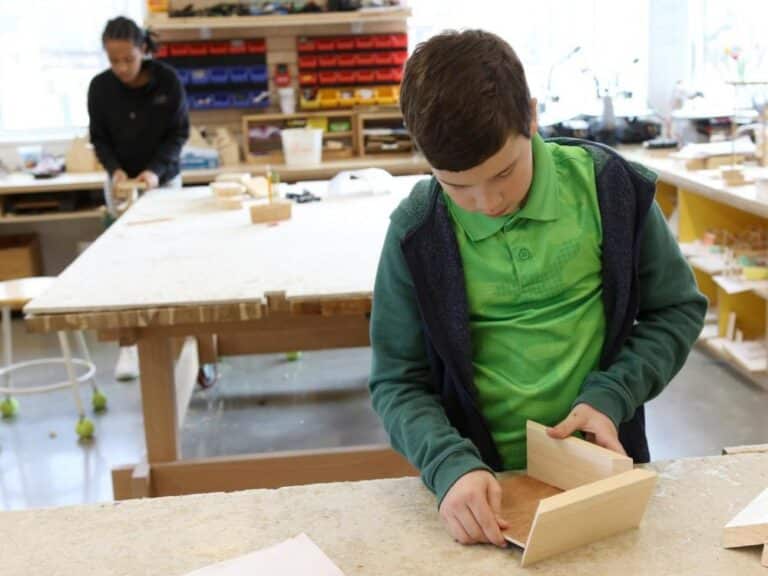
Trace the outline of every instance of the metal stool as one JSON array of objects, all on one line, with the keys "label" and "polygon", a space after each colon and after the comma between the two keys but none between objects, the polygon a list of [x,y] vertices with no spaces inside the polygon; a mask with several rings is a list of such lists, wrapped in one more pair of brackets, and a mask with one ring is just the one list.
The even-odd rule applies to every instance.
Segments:
[{"label": "metal stool", "polygon": [[[43,277],[34,277],[0,282],[0,306],[2,310],[2,330],[4,357],[4,365],[0,370],[0,380],[3,384],[0,391],[5,397],[0,405],[0,412],[3,418],[12,418],[18,413],[19,403],[12,395],[39,393],[71,387],[79,416],[75,431],[81,439],[92,438],[94,431],[94,423],[86,417],[79,389],[80,384],[89,382],[93,391],[92,402],[93,409],[98,412],[105,410],[107,405],[106,396],[99,391],[94,378],[95,368],[90,356],[83,333],[79,331],[75,332],[76,341],[82,358],[73,358],[67,333],[62,331],[58,332],[59,341],[62,357],[38,359],[13,364],[12,350],[11,309],[20,308],[46,291],[55,278]],[[53,384],[32,387],[16,388],[12,386],[11,375],[15,371],[32,367],[53,364],[65,364],[67,380]],[[75,366],[86,369],[82,374],[77,375]]]}]

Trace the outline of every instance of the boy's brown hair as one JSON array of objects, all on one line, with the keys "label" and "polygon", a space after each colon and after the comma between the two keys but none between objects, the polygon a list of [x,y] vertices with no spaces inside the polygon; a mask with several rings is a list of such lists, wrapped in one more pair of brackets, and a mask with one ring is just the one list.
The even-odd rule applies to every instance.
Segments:
[{"label": "boy's brown hair", "polygon": [[497,35],[479,30],[470,30],[462,32],[446,31],[419,45],[407,62],[401,89],[400,105],[406,125],[411,135],[431,166],[439,170],[462,171],[477,166],[499,151],[510,136],[518,134],[530,138],[531,111],[529,90],[522,64],[511,46]]}]

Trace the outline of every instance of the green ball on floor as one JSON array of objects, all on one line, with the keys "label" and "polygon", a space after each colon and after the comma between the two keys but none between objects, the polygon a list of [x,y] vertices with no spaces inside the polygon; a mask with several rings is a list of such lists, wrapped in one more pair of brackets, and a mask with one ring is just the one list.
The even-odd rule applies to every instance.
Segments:
[{"label": "green ball on floor", "polygon": [[18,400],[12,397],[6,397],[0,404],[0,413],[4,419],[9,419],[14,417],[17,415],[19,408],[19,404]]},{"label": "green ball on floor", "polygon": [[285,357],[287,361],[292,362],[298,361],[301,357],[301,352],[299,351],[293,351],[291,352],[286,352]]},{"label": "green ball on floor", "polygon": [[107,397],[99,390],[95,390],[92,397],[92,407],[95,412],[104,412],[107,408]]},{"label": "green ball on floor", "polygon": [[89,439],[93,438],[95,427],[92,421],[83,417],[78,420],[75,430],[78,436],[82,440]]}]

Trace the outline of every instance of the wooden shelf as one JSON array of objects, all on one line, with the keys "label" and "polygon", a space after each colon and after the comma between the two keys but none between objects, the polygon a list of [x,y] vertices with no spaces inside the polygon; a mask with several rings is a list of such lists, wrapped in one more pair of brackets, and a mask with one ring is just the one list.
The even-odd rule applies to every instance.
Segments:
[{"label": "wooden shelf", "polygon": [[105,212],[104,208],[67,212],[27,215],[15,215],[17,216],[8,215],[0,216],[0,223],[6,224],[19,223],[42,222],[71,220],[84,219],[95,219],[102,218]]},{"label": "wooden shelf", "polygon": [[323,132],[323,139],[336,138],[348,138],[353,136],[355,134],[351,131],[345,131],[341,132]]},{"label": "wooden shelf", "polygon": [[195,17],[184,17],[172,18],[166,15],[152,15],[145,20],[148,26],[157,33],[185,31],[247,29],[250,34],[258,34],[260,30],[266,30],[278,28],[319,28],[336,25],[355,25],[359,24],[403,21],[411,16],[411,10],[407,8],[389,8],[371,9],[348,12],[316,13],[264,16]]},{"label": "wooden shelf", "polygon": [[722,348],[718,343],[720,339],[717,338],[709,340],[700,340],[695,344],[713,357],[724,362],[733,370],[751,382],[765,390],[768,390],[768,374],[757,372],[751,372],[732,359]]}]

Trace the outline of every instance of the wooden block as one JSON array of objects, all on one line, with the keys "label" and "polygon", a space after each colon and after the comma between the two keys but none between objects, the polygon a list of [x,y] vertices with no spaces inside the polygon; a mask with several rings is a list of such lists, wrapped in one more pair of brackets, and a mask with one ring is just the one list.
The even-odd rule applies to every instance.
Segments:
[{"label": "wooden block", "polygon": [[259,223],[272,222],[290,219],[292,211],[292,203],[284,201],[275,201],[268,204],[259,204],[251,206],[250,211],[251,219],[252,223]]},{"label": "wooden block", "polygon": [[246,188],[242,183],[233,181],[215,181],[210,184],[210,186],[213,193],[217,198],[229,198],[243,196],[246,192]]},{"label": "wooden block", "polygon": [[747,546],[762,545],[768,542],[768,489],[765,489],[725,526],[723,533],[723,547],[728,548]]},{"label": "wooden block", "polygon": [[269,191],[269,182],[264,176],[259,176],[251,179],[246,185],[247,190],[250,195],[256,198],[267,198]]},{"label": "wooden block", "polygon": [[728,315],[726,335],[725,335],[727,340],[732,340],[735,338],[736,324],[736,313],[731,311]]},{"label": "wooden block", "polygon": [[729,164],[720,167],[720,173],[723,180],[729,185],[736,185],[743,184],[745,181],[744,171],[742,167]]},{"label": "wooden block", "polygon": [[134,466],[131,477],[131,492],[133,498],[146,498],[151,496],[151,471],[149,466],[146,461]]},{"label": "wooden block", "polygon": [[217,175],[214,181],[217,182],[235,182],[247,186],[251,178],[250,173],[244,172],[233,172],[229,173],[222,173]]},{"label": "wooden block", "polygon": [[753,453],[763,453],[768,452],[768,444],[756,444],[754,445],[747,445],[728,447],[723,448],[722,453],[724,455],[746,454]]},{"label": "wooden block", "polygon": [[583,440],[573,437],[562,440],[550,438],[547,434],[545,426],[528,420],[527,427],[527,445],[528,475],[550,485],[567,490],[632,470],[633,466],[632,459]]},{"label": "wooden block", "polygon": [[503,532],[504,537],[509,541],[521,547],[525,547],[540,501],[543,499],[561,493],[561,490],[526,475],[515,475],[498,479],[503,490],[501,515],[509,524],[509,528]]},{"label": "wooden block", "polygon": [[767,567],[768,567],[768,543],[764,544],[762,556],[761,561],[762,566]]},{"label": "wooden block", "polygon": [[524,551],[521,566],[529,566],[544,559],[625,531],[639,526],[654,488],[657,475],[653,472],[639,469],[630,471],[564,492],[560,494],[541,500]]},{"label": "wooden block", "polygon": [[244,195],[240,195],[236,196],[218,197],[215,200],[217,207],[223,210],[238,210],[243,208],[243,203],[248,197]]}]

